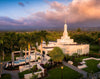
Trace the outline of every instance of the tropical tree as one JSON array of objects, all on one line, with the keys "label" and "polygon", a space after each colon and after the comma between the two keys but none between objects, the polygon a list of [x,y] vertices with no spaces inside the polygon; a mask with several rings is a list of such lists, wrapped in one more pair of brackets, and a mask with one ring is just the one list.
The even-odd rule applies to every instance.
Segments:
[{"label": "tropical tree", "polygon": [[[0,55],[1,56],[3,55],[3,61],[4,59],[4,48],[3,41],[4,40],[0,39],[0,52],[2,52],[2,55]],[[1,58],[1,57],[0,57],[0,58]]]},{"label": "tropical tree", "polygon": [[24,35],[20,38],[19,43],[19,45],[21,50],[20,54],[21,58],[23,54],[23,50],[25,50],[25,64],[26,62],[27,49],[28,44],[26,38],[25,40],[25,35]]},{"label": "tropical tree", "polygon": [[[1,79],[2,67],[1,56],[0,54],[0,77]],[[3,43],[4,42],[0,39],[0,49],[2,49],[2,46],[1,46]]]},{"label": "tropical tree", "polygon": [[35,52],[34,50],[35,56],[34,54],[35,58],[35,62],[36,60],[36,56],[37,48],[37,44],[39,41],[38,37],[38,33],[37,32],[33,33],[32,34],[32,38],[31,36],[32,40],[31,42],[33,43],[31,44],[33,48],[34,46]]},{"label": "tropical tree", "polygon": [[30,56],[31,50],[32,38],[32,34],[30,33],[25,33],[25,38],[27,42],[28,46],[28,50],[29,52],[28,51],[29,61],[29,66],[30,64]]},{"label": "tropical tree", "polygon": [[55,62],[62,62],[64,58],[64,56],[63,52],[59,47],[55,47],[49,54],[50,55],[52,60]]},{"label": "tropical tree", "polygon": [[[16,50],[16,48],[19,46],[17,45],[18,43],[17,43],[17,36],[15,32],[7,32],[7,33],[5,33],[5,36],[3,37],[3,43],[5,47],[4,47],[5,49],[9,49],[9,52],[12,53]],[[14,58],[12,58],[12,62],[14,62]],[[13,63],[12,64],[13,64]]]},{"label": "tropical tree", "polygon": [[43,59],[42,56],[44,57],[43,54],[42,43],[43,45],[43,39],[46,43],[47,45],[48,43],[47,35],[48,35],[47,31],[40,31],[39,33],[38,31],[37,37],[41,40],[37,41],[42,45],[40,45],[41,47],[41,64]]}]

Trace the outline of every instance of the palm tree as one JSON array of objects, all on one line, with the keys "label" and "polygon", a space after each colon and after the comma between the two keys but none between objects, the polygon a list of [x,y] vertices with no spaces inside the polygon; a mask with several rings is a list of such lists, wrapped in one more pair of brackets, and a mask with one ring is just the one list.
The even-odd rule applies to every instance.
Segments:
[{"label": "palm tree", "polygon": [[26,55],[27,51],[27,45],[28,45],[26,40],[24,35],[23,37],[22,35],[22,39],[21,37],[19,41],[20,50],[21,48],[20,57],[22,57],[23,52],[22,52],[25,48],[25,65],[26,63],[26,57],[27,53]]},{"label": "palm tree", "polygon": [[[1,62],[1,57],[0,57],[0,78],[1,78],[1,73],[2,73],[2,62]],[[0,39],[0,48],[2,50],[2,44],[3,44],[3,40]],[[1,56],[1,55],[0,56]]]},{"label": "palm tree", "polygon": [[4,59],[4,48],[3,41],[4,40],[0,39],[0,52],[1,50],[3,57],[3,61]]},{"label": "palm tree", "polygon": [[41,48],[41,64],[43,59],[42,57],[43,53],[42,45],[43,43],[43,39],[46,43],[47,44],[48,44],[48,40],[47,37],[48,33],[45,31],[41,31],[38,33],[40,40],[40,42],[41,46],[40,44]]},{"label": "palm tree", "polygon": [[36,61],[36,55],[37,47],[36,43],[38,42],[37,32],[36,32],[32,34],[32,46],[34,47],[35,51],[34,50],[35,56],[35,63]]},{"label": "palm tree", "polygon": [[[4,45],[6,49],[7,47],[10,51],[11,53],[12,51],[12,55],[13,53],[18,46],[17,45],[17,34],[14,32],[7,32],[6,34],[5,32],[4,43],[6,45]],[[13,55],[12,58],[11,56],[12,60],[12,64],[13,66],[14,59]]]},{"label": "palm tree", "polygon": [[29,60],[29,66],[30,64],[30,58],[31,48],[32,40],[32,36],[29,32],[29,34],[26,34],[25,37],[26,40],[28,45],[28,49],[29,53],[28,52]]},{"label": "palm tree", "polygon": [[[100,44],[100,37],[99,39],[99,46]],[[100,47],[99,49],[99,54],[100,52]]]}]

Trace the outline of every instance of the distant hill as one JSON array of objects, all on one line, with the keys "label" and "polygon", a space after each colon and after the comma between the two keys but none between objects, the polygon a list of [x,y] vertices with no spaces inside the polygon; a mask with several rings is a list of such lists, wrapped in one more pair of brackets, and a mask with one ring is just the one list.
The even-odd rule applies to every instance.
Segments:
[{"label": "distant hill", "polygon": [[[64,27],[63,26],[55,27],[41,27],[43,28],[39,27],[34,27],[30,26],[32,27],[22,28],[13,28],[5,29],[7,28],[0,29],[0,32],[15,31],[16,32],[30,32],[35,30],[40,31],[38,30],[43,30],[56,31],[63,31],[64,29]],[[68,28],[68,30],[72,30],[73,31],[77,30],[77,28],[79,28],[83,31],[100,31],[100,26],[96,27],[89,27],[83,26],[85,27],[73,26],[69,25]]]}]

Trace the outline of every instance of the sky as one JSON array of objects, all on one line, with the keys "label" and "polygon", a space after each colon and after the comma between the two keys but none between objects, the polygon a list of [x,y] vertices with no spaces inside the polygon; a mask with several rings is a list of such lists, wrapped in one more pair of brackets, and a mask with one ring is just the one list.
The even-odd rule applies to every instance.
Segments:
[{"label": "sky", "polygon": [[46,29],[53,28],[62,28],[64,24],[65,20],[66,20],[68,26],[71,27],[100,27],[100,0],[0,0],[0,31],[5,30],[29,30],[38,29],[48,28]]}]

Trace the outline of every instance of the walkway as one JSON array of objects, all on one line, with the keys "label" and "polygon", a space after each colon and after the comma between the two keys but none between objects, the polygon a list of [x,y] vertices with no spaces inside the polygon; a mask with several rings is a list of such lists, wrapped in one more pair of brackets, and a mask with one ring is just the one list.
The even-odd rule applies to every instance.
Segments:
[{"label": "walkway", "polygon": [[[3,74],[10,74],[12,79],[19,79],[18,72],[19,74],[19,70],[12,71],[4,70],[3,68]],[[6,63],[5,61],[4,63]]]},{"label": "walkway", "polygon": [[83,77],[86,78],[87,76],[87,72],[84,71],[79,69],[76,67],[72,65],[67,63],[64,61],[63,60],[63,64],[68,67],[80,73],[81,74],[83,74]]},{"label": "walkway", "polygon": [[3,70],[3,74],[5,74],[6,73],[11,75],[12,79],[19,79],[18,73],[19,73],[18,69],[17,71],[11,71]]}]

